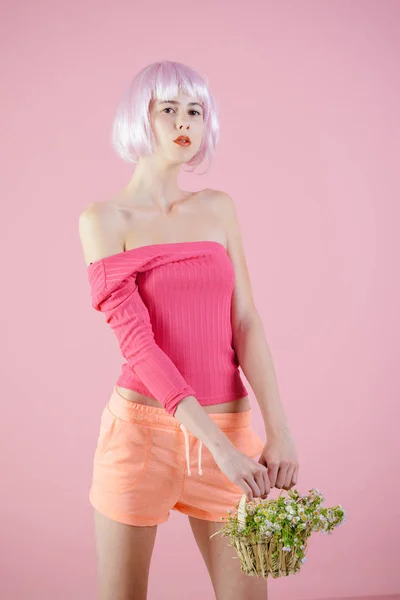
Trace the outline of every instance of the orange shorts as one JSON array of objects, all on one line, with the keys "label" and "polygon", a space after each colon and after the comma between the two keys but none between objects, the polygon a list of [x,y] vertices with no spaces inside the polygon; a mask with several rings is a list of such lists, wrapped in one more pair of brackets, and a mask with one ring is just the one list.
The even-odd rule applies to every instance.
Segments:
[{"label": "orange shorts", "polygon": [[[163,523],[169,519],[171,509],[204,520],[219,521],[222,516],[226,518],[228,509],[234,510],[243,493],[241,488],[233,484],[217,465],[209,449],[177,420],[164,409],[133,402],[122,397],[114,387],[108,403],[102,412],[98,439],[93,462],[93,477],[89,497],[91,505],[104,515],[121,523],[138,526],[149,526]],[[257,461],[265,444],[251,428],[252,408],[247,411],[236,413],[208,413],[237,449]]]}]

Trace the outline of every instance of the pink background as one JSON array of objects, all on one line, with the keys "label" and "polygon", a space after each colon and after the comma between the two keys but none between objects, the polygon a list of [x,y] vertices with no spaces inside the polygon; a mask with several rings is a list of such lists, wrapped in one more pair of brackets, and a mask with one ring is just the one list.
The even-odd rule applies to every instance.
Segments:
[{"label": "pink background", "polygon": [[[399,545],[399,467],[398,402],[399,286],[398,282],[399,174],[399,49],[400,3],[395,1],[209,2],[45,1],[22,1],[3,6],[1,33],[1,122],[2,282],[1,305],[3,414],[1,420],[1,598],[12,600],[88,600],[97,597],[92,510],[88,500],[93,455],[101,413],[118,374],[121,358],[115,337],[90,304],[89,288],[78,235],[78,214],[91,202],[105,200],[128,181],[132,171],[111,151],[110,132],[116,106],[128,82],[145,64],[164,59],[181,61],[206,74],[220,110],[221,133],[216,162],[206,176],[181,174],[180,184],[185,190],[212,187],[230,192],[236,202],[254,294],[275,363],[280,391],[297,445],[301,467],[297,488],[305,495],[312,486],[325,493],[325,505],[343,504],[348,521],[330,536],[320,533],[311,538],[307,561],[298,576],[269,581],[269,599],[306,599],[400,593]],[[158,529],[149,582],[149,600],[210,600],[214,598],[208,574],[185,516],[173,512],[169,522]],[[252,394],[255,430],[263,436],[261,413]]]}]

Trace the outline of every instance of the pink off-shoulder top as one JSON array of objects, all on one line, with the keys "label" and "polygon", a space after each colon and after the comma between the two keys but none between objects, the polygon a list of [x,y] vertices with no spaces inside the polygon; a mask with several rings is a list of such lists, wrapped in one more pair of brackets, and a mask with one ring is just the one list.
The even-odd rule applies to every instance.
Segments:
[{"label": "pink off-shoulder top", "polygon": [[192,394],[202,406],[227,402],[248,395],[239,371],[239,365],[232,341],[231,304],[235,278],[234,269],[226,249],[221,243],[214,241],[191,241],[154,244],[135,248],[97,260],[87,267],[93,308],[104,313],[106,321],[115,333],[124,359],[116,385],[130,389],[160,401],[168,413],[174,415],[179,402]]}]

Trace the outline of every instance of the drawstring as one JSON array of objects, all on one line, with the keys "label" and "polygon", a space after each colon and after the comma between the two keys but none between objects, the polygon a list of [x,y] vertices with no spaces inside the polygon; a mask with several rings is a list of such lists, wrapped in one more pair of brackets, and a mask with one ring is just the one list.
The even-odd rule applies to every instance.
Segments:
[{"label": "drawstring", "polygon": [[[191,476],[190,466],[189,447],[189,442],[188,435],[186,427],[182,424],[180,424],[180,427],[184,433],[185,439],[186,459],[188,471],[188,475]],[[203,472],[201,468],[201,459],[202,445],[202,441],[200,440],[199,450],[198,465],[198,469],[199,475],[203,475]]]}]

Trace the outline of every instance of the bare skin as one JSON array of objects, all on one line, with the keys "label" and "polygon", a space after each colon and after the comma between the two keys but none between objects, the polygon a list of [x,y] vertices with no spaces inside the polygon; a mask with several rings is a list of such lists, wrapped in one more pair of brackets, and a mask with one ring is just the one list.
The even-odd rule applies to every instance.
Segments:
[{"label": "bare skin", "polygon": [[[150,567],[158,526],[138,527],[122,524],[107,518],[94,509],[98,576],[98,600],[147,600],[148,580]],[[216,534],[210,541],[210,536],[221,527],[221,523],[202,520],[189,516],[188,518],[194,537],[207,568],[215,595],[215,600],[268,600],[267,579],[248,576],[241,572],[236,552],[229,544],[228,538]],[[174,574],[179,578],[179,568]],[[175,584],[179,587],[179,580]]]},{"label": "bare skin", "polygon": [[139,527],[123,524],[108,518],[94,509],[94,518],[97,564],[98,600],[146,600],[147,596],[149,569],[157,531],[157,526]]},{"label": "bare skin", "polygon": [[[113,238],[111,254],[142,246],[161,243],[209,240],[217,241],[227,247],[229,222],[223,214],[224,203],[218,200],[220,192],[210,189],[188,192],[177,187],[177,178],[181,164],[189,159],[199,148],[203,131],[201,118],[191,119],[187,102],[194,101],[192,97],[181,93],[174,98],[182,103],[179,107],[168,104],[161,107],[154,103],[151,109],[152,124],[159,146],[159,154],[139,160],[132,178],[126,187],[110,199],[89,209],[99,210],[106,215],[105,222]],[[158,526],[138,527],[119,523],[94,510],[99,600],[146,600],[147,596],[149,569]],[[188,517],[197,544],[207,567],[217,600],[267,600],[267,579],[245,576],[240,570],[239,561],[227,538],[216,535],[210,541],[209,536],[223,525],[219,522],[210,522],[192,517]],[[236,312],[244,312],[252,308],[249,279],[241,249],[238,242],[229,247],[231,259],[236,269]],[[203,407],[209,413],[241,412],[250,409],[249,396],[234,401]],[[129,401],[162,408],[161,402],[123,387],[117,387],[118,392]],[[180,134],[191,135],[192,148],[173,148],[170,141]],[[93,250],[84,245],[85,261],[87,265],[98,258]],[[169,105],[175,113],[161,111]],[[235,231],[230,239],[238,239]]]}]

